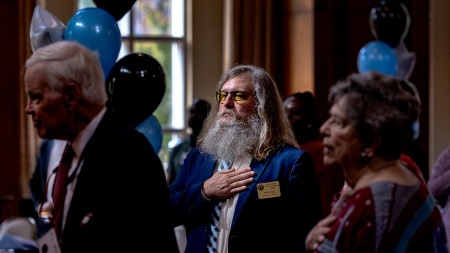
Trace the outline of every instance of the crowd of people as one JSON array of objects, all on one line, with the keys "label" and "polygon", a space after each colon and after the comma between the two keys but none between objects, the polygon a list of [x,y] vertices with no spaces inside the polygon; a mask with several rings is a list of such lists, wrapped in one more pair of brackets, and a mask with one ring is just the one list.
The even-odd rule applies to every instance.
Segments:
[{"label": "crowd of people", "polygon": [[[36,169],[30,184],[36,210],[41,217],[38,228],[38,237],[52,237],[62,252],[180,252],[448,252],[446,236],[450,235],[448,209],[445,205],[442,220],[439,206],[448,202],[450,155],[448,150],[439,158],[428,183],[414,161],[404,153],[415,137],[414,125],[420,114],[420,101],[403,88],[397,80],[387,75],[371,71],[360,74],[352,74],[332,87],[329,94],[330,116],[321,126],[313,95],[309,92],[294,94],[283,101],[276,84],[267,72],[255,66],[238,65],[223,74],[216,87],[215,101],[194,100],[190,110],[189,125],[192,129],[192,135],[172,151],[169,168],[165,174],[159,159],[144,136],[109,110],[101,66],[97,55],[75,42],[60,41],[38,49],[26,63],[25,88],[29,96],[26,112],[30,115],[39,136],[44,139]],[[174,227],[183,229],[175,240]]]}]

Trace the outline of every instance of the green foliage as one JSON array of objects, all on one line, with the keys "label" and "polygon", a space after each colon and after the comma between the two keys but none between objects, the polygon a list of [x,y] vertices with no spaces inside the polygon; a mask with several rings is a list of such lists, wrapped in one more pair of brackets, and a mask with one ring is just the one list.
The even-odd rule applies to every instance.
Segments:
[{"label": "green foliage", "polygon": [[157,35],[170,34],[170,5],[171,1],[152,0],[142,1],[143,0],[136,2],[136,8],[134,8],[136,16],[134,20],[137,34],[146,36],[149,35]]},{"label": "green foliage", "polygon": [[171,51],[171,43],[165,42],[148,42],[150,41],[143,42],[139,41],[134,43],[134,52],[140,52],[145,53],[155,58],[162,66],[166,76],[166,89],[165,94],[162,101],[154,113],[153,113],[163,127],[167,127],[171,125],[172,96],[172,79],[171,58],[172,60]]}]

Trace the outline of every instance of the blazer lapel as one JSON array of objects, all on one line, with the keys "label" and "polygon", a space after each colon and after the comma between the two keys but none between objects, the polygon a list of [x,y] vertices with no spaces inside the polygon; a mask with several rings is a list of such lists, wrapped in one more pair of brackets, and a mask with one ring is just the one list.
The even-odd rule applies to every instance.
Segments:
[{"label": "blazer lapel", "polygon": [[248,189],[240,193],[238,199],[233,217],[231,228],[232,229],[235,223],[235,222],[241,211],[248,198],[259,181],[259,180],[261,176],[265,171],[267,167],[272,159],[273,155],[273,153],[271,153],[266,159],[262,161],[258,161],[254,159],[252,161],[250,166],[255,173],[254,182],[249,185],[247,185]]},{"label": "blazer lapel", "polygon": [[206,181],[207,180],[212,177],[216,162],[217,161],[210,156],[209,155],[205,155],[205,160],[203,164],[202,171],[202,182]]},{"label": "blazer lapel", "polygon": [[[91,198],[93,189],[92,187],[100,177],[99,173],[99,168],[91,165],[93,160],[101,159],[105,156],[102,145],[109,145],[101,142],[110,137],[110,128],[107,127],[113,116],[107,111],[98,126],[93,135],[86,145],[83,151],[83,159],[80,170],[68,213],[66,219],[66,223],[65,228],[76,228],[80,225],[82,218],[88,213],[93,212],[88,208],[84,208],[87,206],[92,206],[85,203],[93,198]],[[66,229],[64,233],[66,234]]]}]

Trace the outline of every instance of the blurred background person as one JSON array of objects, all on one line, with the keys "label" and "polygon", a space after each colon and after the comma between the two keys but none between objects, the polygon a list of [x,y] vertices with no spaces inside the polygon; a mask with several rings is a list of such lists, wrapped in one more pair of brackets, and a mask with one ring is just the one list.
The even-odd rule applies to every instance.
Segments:
[{"label": "blurred background person", "polygon": [[203,126],[205,120],[210,110],[210,104],[204,100],[198,99],[194,99],[191,107],[189,113],[189,117],[188,124],[192,131],[190,137],[185,140],[180,144],[174,147],[170,154],[168,168],[166,174],[166,179],[169,187],[175,180],[180,170],[186,156],[193,148],[197,147],[197,138]]},{"label": "blurred background person", "polygon": [[[150,249],[161,252],[176,252],[174,233],[169,217],[169,197],[161,162],[144,136],[114,116],[106,107],[107,96],[104,86],[105,81],[98,54],[89,50],[76,42],[68,41],[59,41],[40,48],[26,61],[25,82],[25,90],[29,97],[25,112],[29,114],[40,138],[68,140],[54,179],[52,223],[54,236],[48,235],[55,248],[60,244],[61,252],[104,252],[145,251]],[[124,217],[124,209],[116,206],[118,200],[126,200],[126,210],[131,211]],[[141,230],[146,227],[151,229]]]},{"label": "blurred background person", "polygon": [[339,82],[330,89],[329,99],[332,104],[329,118],[321,127],[320,131],[323,136],[325,166],[337,164],[342,168],[345,180],[352,191],[336,211],[320,222],[312,229],[306,240],[307,250],[313,252],[434,252],[434,235],[438,230],[438,226],[441,221],[441,216],[425,184],[400,163],[399,159],[403,150],[414,137],[413,125],[419,114],[419,103],[414,97],[402,90],[397,80],[380,73],[369,71],[362,74],[352,74],[344,81]]},{"label": "blurred background person", "polygon": [[343,185],[343,179],[342,172],[335,166],[325,167],[323,163],[323,152],[324,146],[322,142],[318,137],[319,129],[319,118],[314,97],[310,92],[305,92],[303,93],[296,93],[287,98],[284,103],[284,107],[300,148],[307,151],[311,155],[319,187],[321,200],[323,217],[326,217],[331,211],[331,204],[333,200],[333,196],[340,191]]},{"label": "blurred background person", "polygon": [[450,148],[447,148],[441,153],[435,163],[428,182],[427,184],[430,191],[433,196],[438,202],[441,207],[443,207],[442,214],[446,232],[447,242],[450,240],[450,204],[448,204],[449,199],[448,196],[450,193]]},{"label": "blurred background person", "polygon": [[[166,180],[169,187],[175,180],[187,155],[193,148],[197,147],[197,138],[199,134],[203,127],[204,122],[210,110],[210,104],[204,100],[198,99],[194,99],[191,107],[189,111],[189,117],[188,124],[192,131],[190,137],[185,140],[181,143],[174,147],[170,154],[169,160],[169,164],[168,168],[166,172]],[[174,229],[177,242],[178,246],[180,252],[184,252],[186,247],[187,242],[186,233],[186,227],[183,225],[175,227]]]}]

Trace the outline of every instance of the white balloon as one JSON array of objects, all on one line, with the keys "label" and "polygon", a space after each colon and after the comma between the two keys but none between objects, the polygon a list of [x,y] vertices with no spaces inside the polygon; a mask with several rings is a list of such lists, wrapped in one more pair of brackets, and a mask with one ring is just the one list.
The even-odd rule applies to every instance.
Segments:
[{"label": "white balloon", "polygon": [[64,39],[65,25],[57,18],[52,14],[41,7],[36,5],[33,15],[30,27],[30,33],[31,45],[34,52],[39,48]]},{"label": "white balloon", "polygon": [[409,52],[405,44],[401,43],[396,46],[395,51],[397,57],[398,63],[398,69],[395,76],[397,80],[408,80],[412,73],[414,69],[416,60],[416,54],[413,52]]}]

